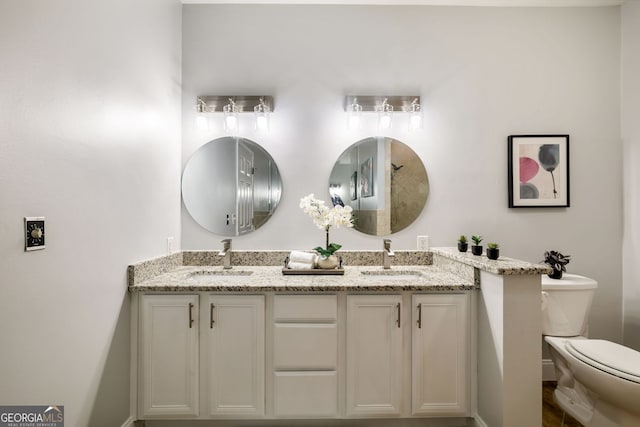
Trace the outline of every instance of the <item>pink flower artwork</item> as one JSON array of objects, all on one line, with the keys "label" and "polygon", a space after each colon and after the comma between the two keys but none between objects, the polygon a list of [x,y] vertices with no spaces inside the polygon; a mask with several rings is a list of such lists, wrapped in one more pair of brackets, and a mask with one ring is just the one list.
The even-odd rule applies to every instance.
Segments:
[{"label": "pink flower artwork", "polygon": [[534,177],[536,176],[539,170],[539,165],[537,161],[529,157],[519,157],[519,169],[520,173],[519,175],[519,179],[521,183],[526,183]]}]

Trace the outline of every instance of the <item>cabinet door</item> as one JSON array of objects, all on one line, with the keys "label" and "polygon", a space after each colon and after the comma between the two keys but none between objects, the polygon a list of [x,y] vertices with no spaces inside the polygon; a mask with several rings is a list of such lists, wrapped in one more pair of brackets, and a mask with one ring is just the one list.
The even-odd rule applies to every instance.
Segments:
[{"label": "cabinet door", "polygon": [[264,309],[264,295],[209,295],[203,307],[202,317],[207,320],[202,329],[202,337],[204,346],[202,368],[206,373],[205,395],[207,400],[207,417],[260,417],[264,415],[264,332],[265,328]]},{"label": "cabinet door", "polygon": [[402,342],[401,295],[348,295],[347,301],[347,416],[391,416],[400,414],[402,397]]},{"label": "cabinet door", "polygon": [[140,364],[140,397],[142,417],[148,418],[175,417],[194,417],[198,415],[198,295],[141,295],[140,304]]},{"label": "cabinet door", "polygon": [[450,294],[428,295],[412,296],[412,311],[414,316],[412,330],[412,415],[466,415],[468,404],[468,349],[469,329],[468,298],[467,294]]}]

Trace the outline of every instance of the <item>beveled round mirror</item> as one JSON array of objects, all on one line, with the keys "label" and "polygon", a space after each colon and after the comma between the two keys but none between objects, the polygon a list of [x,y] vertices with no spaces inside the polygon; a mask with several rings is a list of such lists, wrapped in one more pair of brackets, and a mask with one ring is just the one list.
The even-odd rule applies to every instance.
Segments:
[{"label": "beveled round mirror", "polygon": [[186,209],[196,222],[204,228],[214,233],[226,236],[234,236],[246,234],[264,225],[273,214],[280,200],[282,191],[282,182],[277,166],[269,153],[256,143],[247,139],[236,137],[222,137],[206,143],[195,152],[185,166],[182,177],[182,196]]},{"label": "beveled round mirror", "polygon": [[353,209],[355,229],[364,233],[379,236],[389,235],[405,228],[415,221],[422,212],[429,193],[429,185],[426,170],[418,155],[407,145],[397,140],[386,137],[369,137],[353,144],[343,152],[336,162],[330,175],[329,190],[333,204],[350,205]]}]

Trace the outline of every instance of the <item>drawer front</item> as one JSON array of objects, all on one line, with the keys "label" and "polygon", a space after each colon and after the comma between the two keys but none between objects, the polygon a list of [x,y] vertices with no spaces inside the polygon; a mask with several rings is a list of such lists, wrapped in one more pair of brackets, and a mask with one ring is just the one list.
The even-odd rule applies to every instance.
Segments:
[{"label": "drawer front", "polygon": [[335,371],[331,372],[274,372],[274,417],[337,417],[337,376]]},{"label": "drawer front", "polygon": [[301,369],[329,370],[336,369],[337,363],[337,324],[276,324],[274,328],[274,369]]},{"label": "drawer front", "polygon": [[276,295],[274,298],[274,322],[332,322],[336,321],[337,315],[337,295]]}]

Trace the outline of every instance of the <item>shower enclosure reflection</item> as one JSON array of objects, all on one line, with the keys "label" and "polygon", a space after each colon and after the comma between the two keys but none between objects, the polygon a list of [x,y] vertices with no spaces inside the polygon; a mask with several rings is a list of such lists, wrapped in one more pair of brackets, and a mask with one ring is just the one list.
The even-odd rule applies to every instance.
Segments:
[{"label": "shower enclosure reflection", "polygon": [[211,141],[199,148],[188,161],[184,169],[182,179],[182,196],[186,209],[196,222],[204,228],[214,233],[226,236],[234,236],[246,234],[264,225],[273,214],[280,200],[282,192],[282,182],[277,166],[269,153],[256,143],[247,139],[236,137],[223,137]]},{"label": "shower enclosure reflection", "polygon": [[417,219],[424,207],[428,196],[429,186],[426,170],[421,160],[411,148],[399,141],[388,137],[370,137],[357,142],[345,150],[336,162],[330,175],[329,190],[333,204],[351,205],[354,213],[354,228],[363,233],[380,236],[388,235],[404,229]]}]

